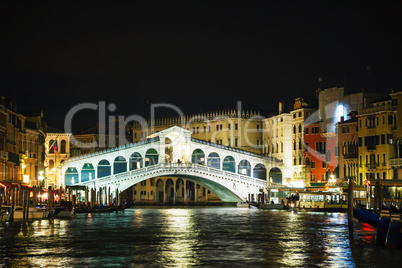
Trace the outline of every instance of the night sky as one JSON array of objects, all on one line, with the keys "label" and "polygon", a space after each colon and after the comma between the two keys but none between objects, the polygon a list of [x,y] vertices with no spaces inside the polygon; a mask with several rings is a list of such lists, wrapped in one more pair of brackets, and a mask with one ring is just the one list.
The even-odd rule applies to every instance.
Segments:
[{"label": "night sky", "polygon": [[[150,103],[166,102],[176,105],[186,113],[195,113],[214,110],[235,109],[237,100],[241,100],[245,108],[266,111],[277,110],[277,102],[283,100],[288,110],[296,97],[303,96],[314,101],[319,77],[323,77],[323,87],[345,86],[348,93],[365,89],[387,92],[392,88],[402,89],[402,1],[351,2],[333,1],[162,1],[81,1],[77,3],[69,1],[38,1],[22,4],[16,1],[0,1],[1,36],[0,95],[14,99],[18,104],[18,111],[43,110],[49,126],[63,128],[65,114],[75,105],[84,102],[97,103],[102,100],[116,105],[115,115],[139,115],[148,117]],[[78,115],[73,124],[76,129],[96,125],[96,111]],[[367,66],[372,66],[368,75]]]}]

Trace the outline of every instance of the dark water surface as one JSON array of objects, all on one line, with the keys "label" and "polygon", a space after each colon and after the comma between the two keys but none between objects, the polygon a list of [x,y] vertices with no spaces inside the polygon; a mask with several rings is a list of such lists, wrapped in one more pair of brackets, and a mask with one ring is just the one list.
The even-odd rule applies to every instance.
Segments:
[{"label": "dark water surface", "polygon": [[39,220],[26,223],[18,222],[0,224],[0,267],[107,267],[111,266],[130,267],[184,267],[195,266],[218,267],[286,267],[290,266],[305,267],[402,267],[402,250],[390,250],[375,246],[375,229],[367,225],[355,222],[355,242],[349,243],[347,224],[347,213],[326,213],[275,211],[241,208],[220,207],[218,208],[141,208],[127,209],[124,213],[96,214],[78,214],[75,218],[67,220]]}]

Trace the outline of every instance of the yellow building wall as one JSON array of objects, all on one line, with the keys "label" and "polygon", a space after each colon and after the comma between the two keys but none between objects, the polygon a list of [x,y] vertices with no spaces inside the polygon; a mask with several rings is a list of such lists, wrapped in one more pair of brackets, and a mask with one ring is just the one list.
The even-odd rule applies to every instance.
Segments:
[{"label": "yellow building wall", "polygon": [[[359,138],[359,177],[358,181],[363,181],[366,179],[393,179],[393,172],[390,165],[390,159],[394,157],[394,152],[392,143],[393,139],[393,122],[389,122],[389,117],[393,119],[393,111],[387,103],[387,106],[379,107],[372,107],[363,111],[363,114],[358,116]],[[378,144],[371,147],[367,146],[367,137],[379,136]]]}]

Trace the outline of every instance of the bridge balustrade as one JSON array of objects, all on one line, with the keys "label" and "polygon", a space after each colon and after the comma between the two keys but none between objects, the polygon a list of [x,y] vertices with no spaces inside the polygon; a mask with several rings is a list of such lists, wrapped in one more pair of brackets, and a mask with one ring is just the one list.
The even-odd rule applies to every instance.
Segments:
[{"label": "bridge balustrade", "polygon": [[[204,172],[217,175],[225,179],[238,183],[258,185],[264,187],[266,186],[266,182],[258,179],[243,175],[217,169],[198,164],[192,163],[162,163],[142,168],[104,177],[98,178],[87,183],[102,183],[113,180],[120,180],[129,177],[137,177],[150,172],[157,171],[163,169],[170,169],[174,170],[181,169],[186,169],[190,170],[192,169],[197,171]],[[272,187],[275,183],[271,183]]]}]

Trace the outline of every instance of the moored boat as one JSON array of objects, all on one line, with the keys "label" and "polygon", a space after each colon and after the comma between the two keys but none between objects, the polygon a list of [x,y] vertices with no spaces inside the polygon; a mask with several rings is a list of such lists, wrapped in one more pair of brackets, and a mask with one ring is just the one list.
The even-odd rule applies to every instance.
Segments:
[{"label": "moored boat", "polygon": [[55,217],[62,218],[70,218],[74,216],[74,210],[62,209],[64,210],[58,211],[60,212],[56,214]]},{"label": "moored boat", "polygon": [[360,221],[367,223],[373,226],[377,227],[379,222],[379,214],[372,211],[367,210],[362,208],[354,208],[353,211],[353,216]]},{"label": "moored boat", "polygon": [[[51,210],[44,208],[29,207],[28,215],[28,219],[43,219],[48,218],[50,213],[51,213]],[[20,220],[24,218],[23,211],[23,207],[19,206],[17,206],[14,208],[13,219],[16,220]],[[5,209],[9,211],[9,214],[11,214],[11,206],[4,206]]]},{"label": "moored boat", "polygon": [[55,211],[54,216],[58,218],[69,218],[73,217],[75,212],[73,207],[73,203],[70,201],[62,201],[58,207],[55,207]]},{"label": "moored boat", "polygon": [[248,208],[249,205],[248,202],[238,202],[237,205],[237,207],[246,208]]}]

